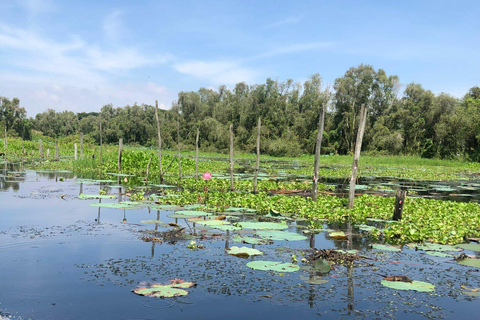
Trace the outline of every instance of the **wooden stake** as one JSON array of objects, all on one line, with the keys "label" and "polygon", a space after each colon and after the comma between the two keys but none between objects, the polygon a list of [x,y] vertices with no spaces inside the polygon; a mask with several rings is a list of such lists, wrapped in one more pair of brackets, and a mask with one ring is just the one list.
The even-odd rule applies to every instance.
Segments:
[{"label": "wooden stake", "polygon": [[74,143],[74,160],[78,160],[78,150],[77,143]]},{"label": "wooden stake", "polygon": [[[179,175],[179,185],[181,180],[182,175],[181,166],[181,161],[180,144],[180,134],[179,130],[180,126],[180,122],[178,118],[177,123],[177,137],[178,153],[178,157]],[[178,116],[180,116],[179,114]]]},{"label": "wooden stake", "polygon": [[80,133],[80,158],[83,159],[83,133]]},{"label": "wooden stake", "polygon": [[39,139],[39,155],[42,159],[44,157],[43,148],[43,144],[42,139]]},{"label": "wooden stake", "polygon": [[197,128],[196,135],[196,142],[195,165],[196,171],[195,175],[195,179],[198,180],[198,162],[199,144],[199,128]]},{"label": "wooden stake", "polygon": [[158,155],[159,163],[160,179],[160,183],[163,183],[163,174],[164,176],[162,165],[162,141],[161,137],[160,124],[158,114],[158,102],[156,99],[155,104],[156,102],[155,115],[157,127],[158,141]]},{"label": "wooden stake", "polygon": [[258,189],[258,183],[257,185],[259,169],[260,159],[260,144],[261,124],[261,119],[259,116],[258,120],[257,135],[257,141],[256,148],[257,154],[255,170],[254,177],[254,188],[253,192],[256,193],[257,193]]},{"label": "wooden stake", "polygon": [[395,203],[395,207],[393,216],[392,220],[398,221],[402,219],[402,216],[404,204],[407,193],[407,191],[405,190],[397,190],[396,195]]},{"label": "wooden stake", "polygon": [[102,120],[101,111],[99,115],[100,117],[100,124],[99,128],[100,132],[100,163],[103,163],[103,154],[102,137]]},{"label": "wooden stake", "polygon": [[119,141],[119,145],[118,158],[117,165],[118,173],[122,172],[121,171],[121,164],[123,148],[123,138],[120,138]]},{"label": "wooden stake", "polygon": [[230,139],[230,190],[233,191],[234,189],[233,169],[233,126],[231,123],[229,131]]},{"label": "wooden stake", "polygon": [[311,196],[314,202],[316,201],[318,196],[317,192],[318,188],[319,172],[319,164],[320,160],[321,146],[323,138],[324,125],[325,111],[326,106],[324,105],[319,116],[318,130],[315,148],[314,169],[312,188],[312,192]]},{"label": "wooden stake", "polygon": [[56,141],[56,150],[55,157],[55,161],[59,161],[60,157],[59,154],[59,150],[58,141]]},{"label": "wooden stake", "polygon": [[360,112],[359,125],[359,129],[358,129],[354,155],[352,166],[352,173],[350,181],[349,192],[349,197],[348,208],[351,209],[354,207],[354,199],[355,187],[358,171],[358,167],[360,155],[365,126],[366,121],[367,109],[364,104],[362,104]]}]

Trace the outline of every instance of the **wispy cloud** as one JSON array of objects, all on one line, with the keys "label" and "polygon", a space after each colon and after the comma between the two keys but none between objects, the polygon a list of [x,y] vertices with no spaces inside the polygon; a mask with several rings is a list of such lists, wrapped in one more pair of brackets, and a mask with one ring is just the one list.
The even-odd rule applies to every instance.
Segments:
[{"label": "wispy cloud", "polygon": [[261,53],[252,57],[252,59],[256,59],[267,58],[279,55],[286,54],[290,54],[310,51],[319,50],[329,49],[335,47],[335,42],[308,42],[306,43],[302,43],[292,44],[284,46],[280,46],[271,50]]},{"label": "wispy cloud", "polygon": [[123,29],[123,23],[121,19],[125,11],[117,9],[112,12],[105,17],[103,24],[103,28],[105,37],[108,42],[116,42],[120,39]]},{"label": "wispy cloud", "polygon": [[178,63],[173,66],[177,71],[194,77],[200,79],[208,81],[214,84],[225,84],[227,85],[245,81],[246,82],[250,82],[257,78],[258,72],[250,68],[241,66],[239,63],[231,61],[190,61],[188,62]]},{"label": "wispy cloud", "polygon": [[25,10],[30,17],[34,17],[40,14],[53,11],[55,7],[54,6],[51,0],[16,0],[17,3]]},{"label": "wispy cloud", "polygon": [[298,23],[305,17],[301,16],[299,17],[288,17],[282,20],[271,23],[266,25],[265,28],[269,29],[281,27],[287,25],[293,25]]}]

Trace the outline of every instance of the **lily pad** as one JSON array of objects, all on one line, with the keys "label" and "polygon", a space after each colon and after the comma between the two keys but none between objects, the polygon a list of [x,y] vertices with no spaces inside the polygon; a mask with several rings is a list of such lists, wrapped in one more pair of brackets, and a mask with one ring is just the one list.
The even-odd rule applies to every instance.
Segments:
[{"label": "lily pad", "polygon": [[300,240],[304,240],[308,239],[307,237],[296,233],[283,231],[271,230],[260,230],[256,233],[261,237],[266,238],[273,240],[282,240],[291,241]]},{"label": "lily pad", "polygon": [[163,223],[163,221],[157,220],[144,220],[140,221],[140,223],[149,224],[159,224]]},{"label": "lily pad", "polygon": [[230,223],[226,221],[222,220],[219,220],[211,219],[209,220],[200,220],[194,221],[198,224],[205,225],[213,227],[215,227],[223,225],[230,225]]},{"label": "lily pad", "polygon": [[238,257],[246,257],[259,255],[263,255],[263,252],[260,251],[256,249],[246,247],[242,247],[240,248],[236,246],[232,246],[228,251],[227,253],[231,255],[234,255]]},{"label": "lily pad", "polygon": [[308,277],[302,276],[299,278],[305,281],[303,282],[314,285],[319,285],[324,284],[329,282],[328,280],[321,278],[323,277],[318,276]]},{"label": "lily pad", "polygon": [[153,284],[149,287],[143,287],[134,289],[133,292],[139,295],[146,296],[160,297],[163,298],[167,297],[184,296],[188,294],[188,291],[182,289],[190,288],[195,284],[192,282],[185,282],[177,283],[176,284],[174,280],[173,283],[168,285],[157,284]]},{"label": "lily pad", "polygon": [[85,194],[81,194],[77,197],[80,199],[114,199],[117,197],[114,195],[103,195]]},{"label": "lily pad", "polygon": [[342,231],[333,231],[328,234],[331,238],[336,239],[347,239],[347,235]]},{"label": "lily pad", "polygon": [[358,229],[363,231],[370,232],[378,228],[376,228],[376,227],[363,224],[359,224],[361,225],[356,225],[354,226],[358,228]]},{"label": "lily pad", "polygon": [[459,244],[455,246],[466,250],[468,250],[478,252],[480,252],[480,244],[470,243],[462,243],[464,244]]},{"label": "lily pad", "polygon": [[140,208],[140,207],[129,205],[122,203],[92,203],[88,205],[90,206],[97,207],[111,208],[122,209],[136,209]]},{"label": "lily pad", "polygon": [[242,229],[239,227],[228,224],[224,224],[226,225],[220,225],[212,227],[219,230],[225,231],[229,230],[230,231],[237,231]]},{"label": "lily pad", "polygon": [[452,255],[441,252],[433,251],[426,251],[425,253],[432,256],[439,257],[453,257]]},{"label": "lily pad", "polygon": [[284,263],[276,261],[254,261],[247,263],[247,266],[253,269],[260,270],[268,271],[285,272],[292,272],[297,271],[300,269],[297,265],[290,263]]},{"label": "lily pad", "polygon": [[178,208],[178,206],[174,205],[155,205],[151,206],[151,209],[154,210],[174,210]]},{"label": "lily pad", "polygon": [[480,268],[480,259],[467,258],[458,262],[458,264],[472,267],[479,268]]},{"label": "lily pad", "polygon": [[435,291],[435,285],[426,282],[418,281],[407,282],[399,281],[392,281],[382,280],[381,283],[383,285],[390,288],[400,290],[412,290],[422,292],[431,292]]},{"label": "lily pad", "polygon": [[208,216],[213,215],[210,213],[202,211],[184,210],[179,210],[181,211],[176,211],[176,214],[179,214],[191,216]]},{"label": "lily pad", "polygon": [[246,208],[230,207],[225,210],[227,212],[234,212],[251,213],[256,213],[256,210],[254,209]]},{"label": "lily pad", "polygon": [[246,243],[251,244],[255,244],[257,245],[268,244],[272,242],[265,239],[249,237],[244,237],[236,236],[232,238],[233,241]]},{"label": "lily pad", "polygon": [[395,246],[380,244],[372,244],[372,248],[375,249],[384,251],[388,251],[397,252],[401,251],[401,249]]},{"label": "lily pad", "polygon": [[273,229],[278,230],[287,229],[288,227],[289,226],[285,223],[287,222],[282,223],[266,222],[237,222],[238,226],[240,226],[245,229],[264,230]]},{"label": "lily pad", "polygon": [[446,251],[454,251],[459,252],[457,251],[462,251],[462,248],[457,246],[444,245],[440,244],[432,243],[424,243],[426,244],[416,246],[418,249],[426,251],[441,251],[439,252]]}]

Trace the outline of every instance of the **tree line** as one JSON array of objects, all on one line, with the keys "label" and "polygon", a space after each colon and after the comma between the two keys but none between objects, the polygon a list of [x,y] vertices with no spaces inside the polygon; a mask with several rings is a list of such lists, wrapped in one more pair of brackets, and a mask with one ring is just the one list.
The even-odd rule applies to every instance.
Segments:
[{"label": "tree line", "polygon": [[[372,153],[418,155],[428,158],[463,158],[473,161],[480,161],[480,87],[473,87],[460,99],[445,93],[435,94],[416,83],[409,83],[401,93],[399,79],[397,75],[387,75],[383,69],[375,70],[371,65],[361,65],[351,68],[330,87],[324,85],[319,74],[312,75],[305,83],[295,83],[291,79],[281,82],[268,78],[264,84],[249,85],[243,82],[237,84],[231,89],[221,85],[217,90],[202,88],[195,92],[180,92],[170,110],[160,110],[160,118],[163,144],[164,148],[175,148],[177,144],[177,121],[180,125],[180,143],[186,147],[194,145],[196,128],[200,129],[200,144],[203,151],[227,151],[229,144],[229,124],[233,125],[235,136],[235,149],[254,153],[256,138],[255,130],[258,117],[262,118],[261,153],[277,156],[294,156],[314,152],[319,115],[322,108],[326,108],[325,125],[321,154],[349,154],[353,152],[360,108],[363,104],[368,110],[363,149]],[[48,136],[57,138],[83,132],[99,142],[100,136],[99,125],[102,121],[102,140],[107,143],[116,143],[120,137],[126,142],[153,147],[157,145],[155,107],[151,105],[137,105],[115,108],[111,105],[103,106],[99,112],[84,113],[58,112],[50,109],[26,120],[25,110],[19,107],[19,100],[2,98],[0,125],[5,123],[9,131],[25,139],[32,135],[26,132],[33,128]]]}]

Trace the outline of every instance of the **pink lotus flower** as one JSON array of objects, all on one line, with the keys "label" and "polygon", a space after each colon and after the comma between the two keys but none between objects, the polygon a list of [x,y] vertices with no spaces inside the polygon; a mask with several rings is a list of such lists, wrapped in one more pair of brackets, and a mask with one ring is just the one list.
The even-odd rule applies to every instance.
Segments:
[{"label": "pink lotus flower", "polygon": [[202,177],[203,179],[203,180],[207,181],[211,179],[212,175],[208,172],[205,172]]}]

